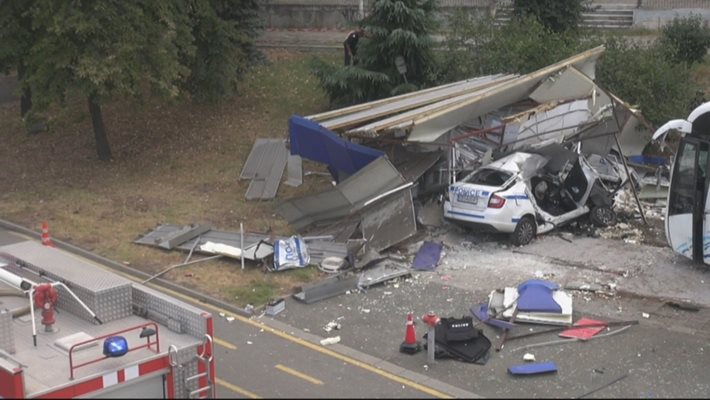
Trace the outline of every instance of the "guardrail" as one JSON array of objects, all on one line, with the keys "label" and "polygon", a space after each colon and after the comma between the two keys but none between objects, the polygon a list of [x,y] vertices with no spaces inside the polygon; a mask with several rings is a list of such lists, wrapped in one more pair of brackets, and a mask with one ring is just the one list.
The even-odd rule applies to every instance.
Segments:
[{"label": "guardrail", "polygon": [[[109,358],[108,356],[102,357],[82,363],[78,365],[74,365],[73,360],[73,352],[75,348],[94,342],[127,332],[152,326],[155,330],[155,334],[146,337],[146,343],[129,349],[126,351],[129,352],[145,348],[151,349],[151,345],[155,344],[155,353],[160,354],[159,335],[159,330],[158,325],[154,322],[149,322],[137,326],[114,332],[91,339],[80,342],[72,345],[69,351],[70,380],[74,380],[74,370],[84,366],[99,362]],[[155,341],[150,341],[152,336],[156,337]]]}]

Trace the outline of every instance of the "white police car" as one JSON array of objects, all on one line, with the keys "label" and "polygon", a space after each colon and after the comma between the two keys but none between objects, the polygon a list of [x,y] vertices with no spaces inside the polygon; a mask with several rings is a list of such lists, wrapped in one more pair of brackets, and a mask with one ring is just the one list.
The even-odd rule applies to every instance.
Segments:
[{"label": "white police car", "polygon": [[446,219],[482,230],[511,233],[511,242],[516,245],[526,245],[538,234],[547,232],[588,213],[592,222],[598,226],[607,226],[616,222],[616,216],[613,210],[613,194],[601,181],[598,175],[584,157],[555,143],[540,149],[510,154],[474,171],[460,181],[450,185],[445,195],[444,214]]}]

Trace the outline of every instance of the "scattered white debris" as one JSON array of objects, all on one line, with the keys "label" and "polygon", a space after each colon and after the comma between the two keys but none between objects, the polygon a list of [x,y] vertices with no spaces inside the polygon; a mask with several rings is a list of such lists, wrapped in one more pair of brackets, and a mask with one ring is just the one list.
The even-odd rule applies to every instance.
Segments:
[{"label": "scattered white debris", "polygon": [[429,366],[425,364],[426,365],[423,365],[424,370],[427,371],[428,371],[429,367]]},{"label": "scattered white debris", "polygon": [[347,295],[351,294],[351,292],[352,291],[348,290],[344,293]]},{"label": "scattered white debris", "polygon": [[335,321],[330,321],[323,329],[327,332],[329,332],[333,330],[340,330],[341,328],[341,324]]},{"label": "scattered white debris", "polygon": [[529,362],[534,362],[536,359],[534,355],[535,354],[527,353],[523,355],[523,360]]},{"label": "scattered white debris", "polygon": [[363,308],[360,310],[364,313],[370,313],[370,311],[372,310]]},{"label": "scattered white debris", "polygon": [[340,342],[340,336],[334,336],[336,337],[331,337],[323,339],[320,342],[323,346],[335,344]]},{"label": "scattered white debris", "polygon": [[393,287],[396,288],[394,289],[399,288],[399,284],[394,284]]},{"label": "scattered white debris", "polygon": [[647,319],[650,318],[650,314],[643,312],[642,315],[642,317]]}]

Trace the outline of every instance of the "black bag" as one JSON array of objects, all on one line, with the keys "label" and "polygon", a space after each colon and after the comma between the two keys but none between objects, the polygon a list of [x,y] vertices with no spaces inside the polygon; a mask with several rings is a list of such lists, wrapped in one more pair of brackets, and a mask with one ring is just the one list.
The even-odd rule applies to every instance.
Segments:
[{"label": "black bag", "polygon": [[[435,327],[435,359],[451,358],[457,360],[472,363],[481,364],[485,364],[488,358],[488,352],[492,344],[485,335],[478,329],[474,328],[472,317],[463,317],[461,318],[442,318],[440,324]],[[424,338],[427,338],[428,334],[424,334]],[[424,347],[427,347],[426,342]]]},{"label": "black bag", "polygon": [[[445,330],[445,334],[442,338],[446,340],[446,342],[457,342],[475,340],[479,335],[479,331],[474,327],[472,317],[464,317],[460,318],[442,318],[441,325]],[[439,333],[437,331],[437,339]]]}]

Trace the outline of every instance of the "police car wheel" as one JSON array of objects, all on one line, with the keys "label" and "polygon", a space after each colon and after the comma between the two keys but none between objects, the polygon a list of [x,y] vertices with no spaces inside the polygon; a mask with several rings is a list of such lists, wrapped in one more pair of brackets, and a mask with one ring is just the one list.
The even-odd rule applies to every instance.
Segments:
[{"label": "police car wheel", "polygon": [[513,245],[520,246],[526,245],[532,241],[536,234],[536,225],[533,219],[529,217],[524,217],[518,222],[514,231],[511,236],[511,241]]},{"label": "police car wheel", "polygon": [[598,227],[607,227],[615,224],[617,219],[616,214],[610,207],[604,206],[599,206],[594,208],[590,212],[590,219],[593,224]]}]

